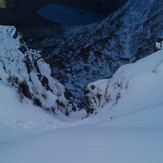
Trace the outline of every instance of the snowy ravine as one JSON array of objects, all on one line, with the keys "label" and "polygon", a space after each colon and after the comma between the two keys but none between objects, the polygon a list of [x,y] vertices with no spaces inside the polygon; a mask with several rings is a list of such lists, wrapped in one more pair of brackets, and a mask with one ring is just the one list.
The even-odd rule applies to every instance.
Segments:
[{"label": "snowy ravine", "polygon": [[[101,79],[111,77],[116,70],[122,65],[133,62],[154,52],[154,44],[159,38],[163,38],[163,31],[162,33],[163,25],[163,7],[162,0],[128,0],[114,12],[105,19],[94,24],[91,24],[84,26],[61,27],[40,29],[34,32],[34,34],[29,30],[26,35],[28,42],[32,48],[39,49],[41,50],[47,62],[51,64],[53,74],[59,81],[65,85],[65,86],[78,101],[78,106],[82,108],[85,107],[84,94],[84,87],[91,82]],[[118,1],[122,3],[122,0]]]},{"label": "snowy ravine", "polygon": [[68,115],[73,105],[69,101],[70,97],[67,95],[68,93],[63,85],[61,84],[51,76],[51,70],[48,64],[46,64],[39,53],[39,52],[27,48],[27,46],[21,41],[21,37],[17,31],[15,27],[7,26],[0,26],[0,93],[1,91],[0,99],[1,103],[0,110],[7,109],[11,110],[15,103],[23,103],[24,107],[26,104],[28,107],[28,103],[32,103],[33,107],[40,107],[49,112],[55,113],[56,114],[60,112],[66,115]]},{"label": "snowy ravine", "polygon": [[[89,90],[93,88],[92,94],[98,92],[101,96],[101,103],[94,105],[95,110],[99,109],[95,115],[83,120],[73,120],[70,116],[70,120],[64,118],[64,121],[58,120],[53,117],[49,114],[45,114],[41,109],[34,108],[32,102],[24,103],[19,103],[16,100],[16,92],[8,85],[1,81],[0,90],[1,92],[0,99],[2,99],[0,113],[0,162],[5,163],[53,163],[101,163],[159,163],[163,162],[162,152],[163,150],[163,117],[163,91],[163,50],[161,50],[147,57],[136,62],[136,63],[123,66],[117,71],[109,81],[107,79],[90,84],[87,89]],[[11,104],[6,108],[6,101]],[[106,101],[105,102],[105,98],[110,100]],[[17,123],[13,123],[14,119]]]}]

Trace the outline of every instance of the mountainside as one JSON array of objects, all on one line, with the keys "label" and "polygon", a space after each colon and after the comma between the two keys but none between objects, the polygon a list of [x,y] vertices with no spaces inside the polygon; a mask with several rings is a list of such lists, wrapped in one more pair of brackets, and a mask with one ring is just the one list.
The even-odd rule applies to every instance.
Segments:
[{"label": "mountainside", "polygon": [[[49,112],[56,113],[61,112],[67,116],[72,107],[72,103],[70,103],[71,96],[68,95],[68,93],[63,85],[59,83],[59,81],[54,79],[51,75],[51,70],[48,64],[45,63],[39,52],[27,48],[27,46],[21,41],[21,37],[17,31],[15,27],[4,26],[0,26],[0,40],[1,44],[0,45],[0,86],[1,92],[9,92],[8,87],[15,92],[16,96],[20,103],[25,101],[29,101],[33,102],[33,105],[38,106],[44,109]],[[5,106],[11,105],[7,101]]]},{"label": "mountainside", "polygon": [[148,109],[151,107],[155,107],[163,104],[163,91],[159,91],[163,89],[162,82],[163,84],[163,50],[161,50],[132,64],[128,64],[121,67],[118,70],[110,79],[100,80],[96,82],[89,84],[86,88],[87,108],[87,112],[92,113],[97,113],[100,109],[105,108],[108,112],[107,116],[114,117],[114,114],[117,118],[117,116],[134,113],[139,111]]},{"label": "mountainside", "polygon": [[[80,27],[75,29],[68,29],[65,43],[63,49],[59,54],[62,59],[66,69],[61,70],[54,68],[54,74],[57,74],[58,70],[65,74],[63,77],[63,81],[61,80],[64,84],[64,78],[66,78],[70,83],[74,83],[74,87],[70,88],[75,95],[77,90],[82,92],[84,87],[86,83],[111,76],[115,71],[120,66],[127,63],[130,63],[154,52],[153,47],[158,38],[162,36],[163,23],[163,8],[161,4],[162,0],[147,1],[143,2],[138,0],[136,1],[128,1],[125,6],[121,8],[101,23],[99,22],[95,24],[84,27]],[[67,68],[71,72],[67,74]]]},{"label": "mountainside", "polygon": [[111,77],[113,74],[121,65],[133,62],[141,58],[154,52],[154,44],[158,39],[163,37],[163,16],[162,18],[163,10],[162,0],[152,0],[146,1],[136,0],[128,0],[124,5],[104,20],[91,25],[76,27],[59,27],[37,31],[34,35],[28,38],[27,41],[32,48],[40,49],[47,62],[51,64],[53,75],[68,89],[78,102],[78,107],[82,108],[85,107],[84,90],[85,86],[91,82],[101,79]]}]

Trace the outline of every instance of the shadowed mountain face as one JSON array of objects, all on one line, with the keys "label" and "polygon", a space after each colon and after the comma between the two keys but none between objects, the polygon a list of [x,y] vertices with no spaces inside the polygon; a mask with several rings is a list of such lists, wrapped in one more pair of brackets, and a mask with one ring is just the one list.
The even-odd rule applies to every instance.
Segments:
[{"label": "shadowed mountain face", "polygon": [[[115,12],[102,21],[95,24],[85,26],[73,27],[58,27],[57,29],[51,28],[37,30],[34,34],[29,30],[25,36],[27,41],[31,47],[41,50],[48,63],[50,63],[53,70],[53,74],[60,82],[64,84],[69,91],[79,100],[85,103],[84,96],[84,88],[89,83],[101,79],[111,77],[112,75],[121,65],[133,62],[145,56],[150,54],[154,51],[153,47],[158,38],[163,36],[162,30],[163,28],[163,16],[162,18],[163,11],[162,0],[152,0],[148,1],[136,0],[130,0],[121,7]],[[30,32],[32,36],[29,36]]]}]

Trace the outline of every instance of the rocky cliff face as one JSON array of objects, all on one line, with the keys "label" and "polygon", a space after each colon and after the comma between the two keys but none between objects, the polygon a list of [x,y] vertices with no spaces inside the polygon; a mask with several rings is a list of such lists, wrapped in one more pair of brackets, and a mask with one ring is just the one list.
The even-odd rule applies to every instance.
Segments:
[{"label": "rocky cliff face", "polygon": [[137,0],[128,0],[124,5],[104,20],[90,25],[78,27],[59,27],[56,29],[48,29],[37,32],[36,39],[34,38],[30,43],[41,50],[44,57],[51,64],[53,75],[62,83],[66,86],[66,87],[76,99],[81,108],[85,107],[84,90],[85,86],[89,83],[101,79],[111,77],[116,70],[122,65],[128,63],[133,62],[145,56],[150,54],[154,51],[153,47],[155,43],[163,34],[163,16],[162,18],[163,10],[162,0],[151,0],[147,1]]},{"label": "rocky cliff face", "polygon": [[41,56],[39,52],[34,50],[28,49],[26,45],[21,41],[21,37],[14,27],[4,26],[0,26],[0,82],[10,86],[17,91],[18,99],[19,97],[20,102],[24,102],[27,98],[32,101],[34,105],[40,107],[49,112],[56,113],[61,112],[66,115],[69,115],[72,105],[70,102],[71,96],[68,96],[68,93],[65,88],[58,80],[54,79],[51,75],[51,70],[48,64],[46,64],[44,60]]}]

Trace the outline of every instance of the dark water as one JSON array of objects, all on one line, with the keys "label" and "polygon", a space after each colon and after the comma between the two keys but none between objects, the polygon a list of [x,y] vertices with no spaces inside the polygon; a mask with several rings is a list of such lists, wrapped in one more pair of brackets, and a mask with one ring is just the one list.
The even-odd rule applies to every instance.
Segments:
[{"label": "dark water", "polygon": [[93,23],[98,21],[104,18],[105,17],[102,13],[90,10],[85,10],[81,8],[77,7],[70,6],[58,4],[51,4],[49,5],[44,7],[38,10],[37,13],[44,18],[50,20],[50,21],[59,23],[61,25],[84,25]]}]

